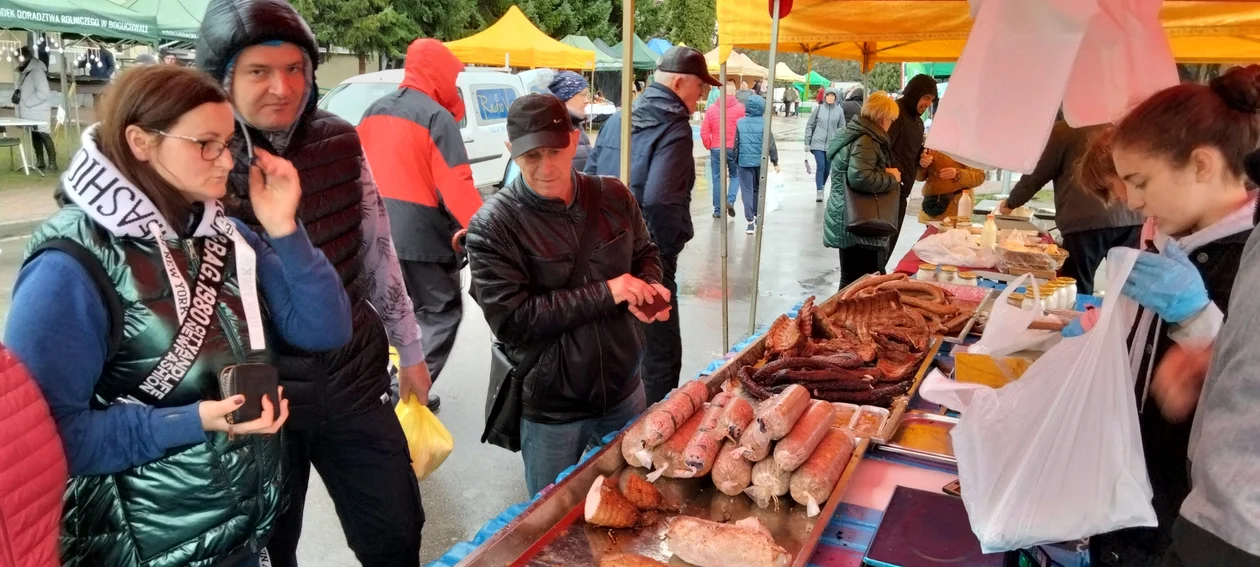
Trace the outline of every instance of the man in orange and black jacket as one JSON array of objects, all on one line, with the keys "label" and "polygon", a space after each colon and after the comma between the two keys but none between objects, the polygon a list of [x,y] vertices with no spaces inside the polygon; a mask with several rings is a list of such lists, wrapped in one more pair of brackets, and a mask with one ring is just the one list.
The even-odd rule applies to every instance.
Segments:
[{"label": "man in orange and black jacket", "polygon": [[[367,158],[388,211],[396,251],[422,333],[426,361],[435,382],[452,349],[462,315],[460,272],[465,260],[452,247],[453,236],[465,227],[483,202],[474,185],[469,161],[458,125],[466,109],[455,84],[463,65],[440,41],[419,38],[409,46],[405,64],[405,79],[398,90],[379,99],[367,110],[358,129]],[[431,395],[427,403],[435,410],[441,400]]]}]

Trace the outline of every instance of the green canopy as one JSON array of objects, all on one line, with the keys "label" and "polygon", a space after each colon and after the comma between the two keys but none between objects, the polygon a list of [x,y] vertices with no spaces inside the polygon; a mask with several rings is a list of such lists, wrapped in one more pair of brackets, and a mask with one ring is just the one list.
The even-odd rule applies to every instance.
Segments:
[{"label": "green canopy", "polygon": [[156,39],[158,28],[155,15],[137,12],[107,0],[0,0],[0,27],[25,29],[35,31],[66,33],[105,38],[150,42]]},{"label": "green canopy", "polygon": [[[633,68],[636,70],[652,70],[656,69],[659,58],[638,36],[635,35],[633,49]],[[618,44],[612,48],[615,54],[619,55],[623,53],[623,43]]]},{"label": "green canopy", "polygon": [[[832,83],[827,79],[815,71],[811,71],[808,77],[808,86],[828,86]],[[800,84],[799,82],[795,84]]]},{"label": "green canopy", "polygon": [[561,42],[576,48],[595,52],[596,56],[596,62],[595,67],[596,71],[620,71],[622,66],[620,58],[610,55],[601,49],[586,36],[574,35],[569,35],[562,39]]},{"label": "green canopy", "polygon": [[953,74],[955,63],[927,62],[929,63],[905,63],[905,77],[912,77],[919,74],[923,74],[938,78],[950,77]]},{"label": "green canopy", "polygon": [[113,0],[133,11],[156,18],[159,38],[164,40],[195,41],[209,0]]}]

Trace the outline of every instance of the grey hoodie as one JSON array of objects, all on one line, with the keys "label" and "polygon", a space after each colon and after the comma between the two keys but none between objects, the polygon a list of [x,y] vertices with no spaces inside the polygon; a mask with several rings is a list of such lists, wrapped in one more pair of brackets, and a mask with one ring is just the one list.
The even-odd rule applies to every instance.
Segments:
[{"label": "grey hoodie", "polygon": [[825,92],[834,96],[835,103],[829,103],[824,102],[817,106],[811,114],[805,129],[805,143],[810,151],[826,151],[831,140],[846,124],[845,117],[838,90],[834,88],[827,88]]}]

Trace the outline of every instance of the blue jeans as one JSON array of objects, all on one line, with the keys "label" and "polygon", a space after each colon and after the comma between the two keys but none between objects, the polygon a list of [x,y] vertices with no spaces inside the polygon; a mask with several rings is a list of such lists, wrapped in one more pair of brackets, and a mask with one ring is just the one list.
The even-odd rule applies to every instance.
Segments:
[{"label": "blue jeans", "polygon": [[740,166],[739,171],[741,194],[745,219],[747,222],[752,223],[757,215],[757,210],[759,194],[760,171],[760,167],[744,167]]},{"label": "blue jeans", "polygon": [[821,191],[825,188],[826,182],[830,172],[830,163],[826,156],[826,152],[819,150],[811,150],[816,162],[816,190]]},{"label": "blue jeans", "polygon": [[556,477],[567,468],[577,463],[587,449],[599,444],[602,437],[623,427],[646,409],[646,400],[643,386],[641,382],[636,391],[601,417],[560,424],[544,424],[522,419],[521,428],[522,447],[521,452],[524,462],[527,489],[531,497],[555,481]]},{"label": "blue jeans", "polygon": [[[711,175],[711,194],[715,213],[721,213],[721,204],[719,199],[721,170],[719,166],[721,160],[720,149],[710,150],[709,170]],[[738,170],[734,148],[727,150],[727,165],[726,172],[729,179],[728,184],[728,194],[727,203],[734,205],[736,194],[739,189]]]}]

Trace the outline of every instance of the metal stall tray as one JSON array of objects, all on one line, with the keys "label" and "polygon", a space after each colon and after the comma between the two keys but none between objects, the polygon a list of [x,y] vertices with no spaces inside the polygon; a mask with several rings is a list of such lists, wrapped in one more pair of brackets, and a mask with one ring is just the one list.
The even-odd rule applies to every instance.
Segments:
[{"label": "metal stall tray", "polygon": [[956,466],[957,462],[952,446],[951,431],[958,422],[957,418],[936,414],[915,411],[904,414],[899,425],[887,441],[878,446],[879,450],[903,455],[927,461]]}]

